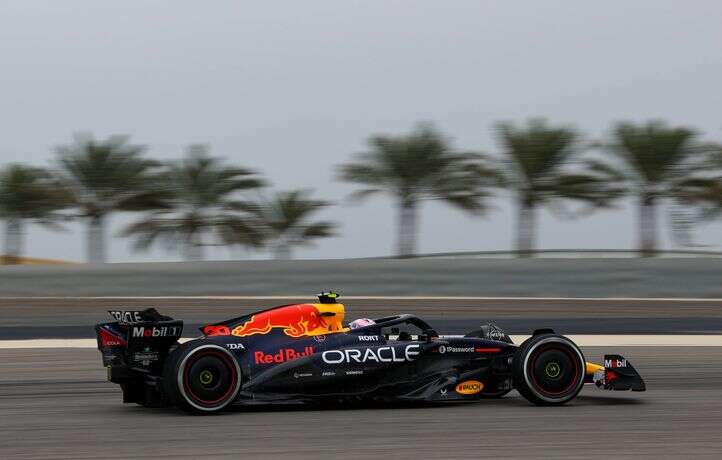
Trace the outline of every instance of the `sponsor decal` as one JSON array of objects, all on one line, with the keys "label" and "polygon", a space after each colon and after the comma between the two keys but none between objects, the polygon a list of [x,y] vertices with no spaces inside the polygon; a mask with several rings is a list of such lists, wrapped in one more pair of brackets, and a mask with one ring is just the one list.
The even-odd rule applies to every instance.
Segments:
[{"label": "sponsor decal", "polygon": [[330,364],[353,363],[364,363],[372,361],[379,363],[386,362],[400,362],[413,361],[419,353],[420,346],[416,344],[412,344],[406,346],[403,350],[388,346],[384,346],[376,348],[359,349],[353,348],[349,348],[338,350],[330,350],[322,352],[322,358],[325,363]]},{"label": "sponsor decal", "polygon": [[314,340],[319,343],[323,343],[326,339],[326,336],[324,335],[315,335],[317,336],[313,336]]},{"label": "sponsor decal", "polygon": [[446,388],[444,388],[440,390],[440,395],[445,398],[448,396],[448,392]]},{"label": "sponsor decal", "polygon": [[449,346],[446,351],[448,352],[455,353],[471,353],[475,351],[473,347],[455,347]]},{"label": "sponsor decal", "polygon": [[240,343],[229,343],[225,345],[227,346],[226,347],[231,350],[241,350],[245,349],[244,345],[243,345]]},{"label": "sponsor decal", "polygon": [[472,353],[475,351],[474,347],[458,347],[441,345],[437,349],[438,353],[442,354],[447,353]]},{"label": "sponsor decal", "polygon": [[297,372],[295,373],[294,374],[294,378],[298,379],[299,378],[312,377],[313,375],[313,373],[301,373]]},{"label": "sponsor decal", "polygon": [[142,326],[137,326],[132,328],[132,337],[142,337],[146,338],[155,337],[168,337],[181,336],[182,328],[178,326],[163,326],[159,327],[155,326],[150,327]]},{"label": "sponsor decal", "polygon": [[322,371],[322,376],[325,377],[335,376],[337,374],[333,371],[324,371],[323,373]]},{"label": "sponsor decal", "polygon": [[137,323],[143,321],[140,311],[130,311],[114,310],[110,310],[109,313],[116,321],[123,323]]},{"label": "sponsor decal", "polygon": [[379,341],[379,339],[378,335],[371,335],[367,336],[362,335],[358,336],[358,340],[362,342],[368,342],[372,341],[375,342]]},{"label": "sponsor decal", "polygon": [[328,331],[328,325],[315,305],[309,304],[299,304],[270,310],[252,315],[250,320],[241,325],[234,328],[231,335],[242,337],[258,334],[268,334],[273,328],[278,328],[282,329],[283,333],[294,338],[305,336],[314,331],[321,329],[324,331]]},{"label": "sponsor decal", "polygon": [[150,347],[145,347],[142,352],[137,352],[133,354],[133,361],[140,362],[145,366],[149,365],[150,363],[159,359],[159,353],[156,351],[150,349]]},{"label": "sponsor decal", "polygon": [[102,348],[103,347],[120,346],[124,346],[128,343],[124,339],[113,334],[109,332],[104,329],[100,328],[99,331],[100,340]]},{"label": "sponsor decal", "polygon": [[622,358],[623,359],[605,359],[604,362],[604,367],[607,368],[625,368],[627,367],[627,363],[626,359]]},{"label": "sponsor decal", "polygon": [[474,380],[467,380],[456,385],[455,390],[458,393],[464,395],[471,395],[476,394],[482,391],[485,385],[482,382]]},{"label": "sponsor decal", "polygon": [[351,370],[344,373],[347,375],[361,375],[365,372],[362,370]]},{"label": "sponsor decal", "polygon": [[497,326],[493,324],[489,324],[487,335],[490,339],[499,341],[503,341],[505,337],[505,335],[504,331]]},{"label": "sponsor decal", "polygon": [[303,351],[298,351],[290,348],[282,349],[275,353],[266,353],[262,351],[256,351],[254,354],[254,360],[255,364],[274,364],[282,363],[304,357],[309,356],[315,352],[312,346],[306,346]]}]

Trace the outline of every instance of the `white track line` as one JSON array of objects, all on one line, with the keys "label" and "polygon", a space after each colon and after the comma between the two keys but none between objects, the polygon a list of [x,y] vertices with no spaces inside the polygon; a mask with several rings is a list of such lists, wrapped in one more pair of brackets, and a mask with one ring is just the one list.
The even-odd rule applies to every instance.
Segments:
[{"label": "white track line", "polygon": [[[669,346],[680,347],[700,347],[705,346],[722,347],[722,335],[569,335],[568,337],[580,346],[588,347],[597,346],[632,346],[665,347]],[[0,349],[24,349],[47,348],[97,348],[97,343],[95,339],[31,339],[27,340],[0,340]],[[517,345],[530,336],[516,335],[511,337]],[[182,342],[191,339],[181,339]]]}]

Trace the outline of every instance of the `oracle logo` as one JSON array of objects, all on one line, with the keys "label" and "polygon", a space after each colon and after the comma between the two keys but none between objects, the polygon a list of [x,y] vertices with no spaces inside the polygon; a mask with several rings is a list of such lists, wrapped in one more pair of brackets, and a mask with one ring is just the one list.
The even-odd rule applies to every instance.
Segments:
[{"label": "oracle logo", "polygon": [[412,344],[406,346],[403,350],[389,346],[374,348],[360,349],[350,348],[338,350],[329,350],[322,353],[322,358],[325,363],[330,364],[353,363],[365,363],[371,361],[380,363],[385,362],[400,362],[413,361],[420,352],[420,345]]}]

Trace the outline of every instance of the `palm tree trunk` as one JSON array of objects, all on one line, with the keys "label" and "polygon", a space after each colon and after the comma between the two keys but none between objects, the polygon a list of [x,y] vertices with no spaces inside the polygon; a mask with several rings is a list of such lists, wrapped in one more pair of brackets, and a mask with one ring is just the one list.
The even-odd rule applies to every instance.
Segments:
[{"label": "palm tree trunk", "polygon": [[202,237],[198,231],[188,237],[183,247],[184,251],[184,259],[187,261],[200,261],[204,260],[204,253],[202,241]]},{"label": "palm tree trunk", "polygon": [[290,245],[286,242],[280,242],[275,246],[274,253],[274,258],[277,260],[291,260],[291,250]]},{"label": "palm tree trunk", "polygon": [[656,205],[654,197],[650,194],[645,193],[640,197],[639,210],[639,252],[642,257],[651,257],[655,255],[656,251],[656,240],[657,226]]},{"label": "palm tree trunk", "polygon": [[534,255],[535,243],[536,217],[536,210],[533,201],[527,197],[521,197],[518,206],[517,231],[517,249],[519,257],[531,257]]},{"label": "palm tree trunk", "polygon": [[106,262],[105,224],[106,224],[105,216],[101,215],[96,216],[91,216],[88,218],[87,235],[87,250],[86,259],[89,264],[101,264]]},{"label": "palm tree trunk", "polygon": [[416,252],[416,244],[418,228],[417,203],[411,200],[403,200],[400,206],[399,215],[397,249],[397,256],[401,258],[413,257]]},{"label": "palm tree trunk", "polygon": [[5,264],[15,264],[19,263],[19,259],[22,254],[23,248],[23,224],[21,219],[17,219],[11,218],[6,221],[5,232],[4,260],[2,262]]}]

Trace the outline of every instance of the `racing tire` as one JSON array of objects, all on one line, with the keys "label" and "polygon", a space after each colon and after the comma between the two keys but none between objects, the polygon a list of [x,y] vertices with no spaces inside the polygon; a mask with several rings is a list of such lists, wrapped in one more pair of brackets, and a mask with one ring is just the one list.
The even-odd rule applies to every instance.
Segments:
[{"label": "racing tire", "polygon": [[185,411],[196,414],[216,414],[228,407],[235,399],[240,389],[242,378],[240,367],[232,354],[222,346],[200,340],[185,343],[172,352],[164,366],[163,379],[163,389],[170,402]]},{"label": "racing tire", "polygon": [[543,334],[534,336],[521,344],[514,357],[512,369],[514,385],[518,392],[529,401],[538,405],[562,405],[575,398],[584,386],[586,361],[579,347],[566,337],[554,334]]}]

